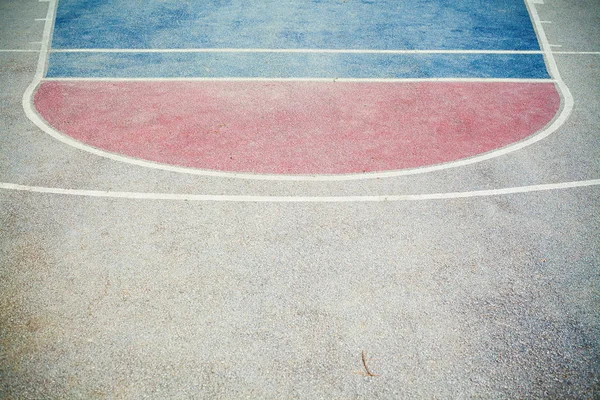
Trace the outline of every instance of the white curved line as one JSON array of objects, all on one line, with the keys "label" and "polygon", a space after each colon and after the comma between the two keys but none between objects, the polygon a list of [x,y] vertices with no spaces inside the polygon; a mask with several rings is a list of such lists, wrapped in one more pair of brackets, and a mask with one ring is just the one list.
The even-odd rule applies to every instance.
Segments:
[{"label": "white curved line", "polygon": [[289,175],[259,174],[205,170],[162,164],[155,162],[128,157],[95,148],[78,141],[58,131],[51,126],[38,114],[33,105],[33,96],[44,75],[48,56],[49,48],[57,1],[49,0],[49,6],[38,66],[34,79],[23,95],[23,106],[25,113],[30,120],[43,131],[58,140],[72,147],[106,158],[143,167],[157,169],[165,171],[204,176],[253,180],[280,181],[346,181],[405,176],[432,172],[469,165],[502,156],[524,148],[546,138],[564,124],[572,112],[574,101],[569,89],[561,78],[533,1],[525,0],[536,30],[539,36],[539,41],[552,78],[554,79],[562,98],[562,106],[560,112],[546,128],[531,136],[526,139],[499,149],[468,158],[431,166],[400,170],[357,174],[333,175]]},{"label": "white curved line", "polygon": [[347,196],[263,196],[241,195],[208,195],[164,193],[130,192],[70,189],[30,186],[0,182],[0,189],[11,190],[34,193],[103,198],[116,198],[138,200],[158,200],[212,202],[242,202],[265,203],[336,203],[359,202],[387,202],[410,201],[439,200],[494,196],[564,189],[594,186],[600,185],[600,179],[575,181],[551,184],[544,184],[497,189],[456,192],[421,194],[391,195]]}]

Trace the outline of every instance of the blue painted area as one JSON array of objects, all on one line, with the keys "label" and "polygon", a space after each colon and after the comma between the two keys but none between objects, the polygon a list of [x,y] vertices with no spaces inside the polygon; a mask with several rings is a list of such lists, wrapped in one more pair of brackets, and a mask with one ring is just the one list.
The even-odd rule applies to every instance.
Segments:
[{"label": "blue painted area", "polygon": [[52,47],[60,49],[81,48],[269,48],[372,49],[513,50],[539,50],[539,45],[524,0],[310,0],[59,0]]},{"label": "blue painted area", "polygon": [[136,53],[59,53],[51,53],[47,77],[107,77],[124,78],[147,77],[215,77],[219,78],[236,77],[284,78],[442,78],[520,78],[543,79],[549,78],[542,54],[359,54],[337,53]]},{"label": "blue painted area", "polygon": [[[414,50],[539,50],[539,45],[524,0],[418,0],[404,1],[346,0],[59,0],[52,44],[53,49],[169,49],[206,48]],[[339,78],[550,78],[541,54],[389,54],[325,53],[107,53],[51,52],[47,77],[186,77]]]}]

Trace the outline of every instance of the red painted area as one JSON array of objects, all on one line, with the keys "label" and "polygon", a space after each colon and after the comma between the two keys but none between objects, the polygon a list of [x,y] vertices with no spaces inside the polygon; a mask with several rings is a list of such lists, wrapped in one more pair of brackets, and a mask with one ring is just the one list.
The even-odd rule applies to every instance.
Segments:
[{"label": "red painted area", "polygon": [[56,129],[82,142],[101,149],[137,158],[181,166],[224,171],[287,174],[333,174],[371,172],[419,167],[461,159],[499,148],[520,140],[543,128],[554,117],[560,106],[560,98],[554,83],[421,82],[413,83],[231,82],[116,82],[50,81],[42,84],[35,96],[35,105],[40,114]]}]

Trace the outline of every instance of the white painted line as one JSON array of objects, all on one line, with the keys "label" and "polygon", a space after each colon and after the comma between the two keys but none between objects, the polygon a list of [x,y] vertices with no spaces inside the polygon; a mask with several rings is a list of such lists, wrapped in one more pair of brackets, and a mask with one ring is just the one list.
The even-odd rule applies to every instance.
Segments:
[{"label": "white painted line", "polygon": [[540,21],[540,23],[545,24],[552,24],[552,21]]},{"label": "white painted line", "polygon": [[533,185],[498,189],[426,194],[389,195],[353,196],[260,196],[238,195],[209,195],[162,193],[132,192],[89,190],[68,189],[21,185],[17,184],[0,182],[0,189],[47,194],[107,198],[114,198],[148,200],[166,200],[212,202],[241,202],[264,203],[337,203],[360,202],[388,202],[409,201],[440,200],[494,196],[585,187],[600,185],[600,179],[576,181],[550,184]]},{"label": "white painted line", "polygon": [[345,54],[542,54],[542,51],[497,50],[382,50],[360,49],[277,49],[271,48],[267,49],[257,48],[199,48],[165,49],[109,49],[95,48],[93,49],[52,49],[51,53],[322,53]]},{"label": "white painted line", "polygon": [[[38,114],[34,111],[33,103],[33,95],[45,73],[48,56],[48,52],[51,40],[52,33],[57,4],[56,0],[39,0],[39,2],[49,2],[42,36],[41,47],[39,51],[40,53],[36,70],[33,81],[24,92],[22,102],[26,114],[39,128],[41,119]],[[31,117],[35,115],[35,119]]]},{"label": "white painted line", "polygon": [[286,78],[251,78],[245,77],[239,78],[235,77],[225,78],[220,78],[208,77],[210,78],[199,77],[181,78],[183,77],[167,78],[116,78],[106,77],[96,78],[78,77],[74,78],[70,77],[66,78],[51,77],[49,78],[43,78],[42,81],[97,81],[101,82],[105,81],[112,82],[159,82],[166,81],[170,82],[175,81],[228,82],[246,82],[250,81],[263,82],[366,82],[364,83],[381,82],[387,83],[400,82],[404,83],[409,82],[489,82],[541,83],[552,83],[556,81],[550,79],[528,79],[506,78],[388,78]]},{"label": "white painted line", "polygon": [[533,3],[536,4],[544,4],[544,0],[533,0]]},{"label": "white painted line", "polygon": [[32,83],[23,94],[23,105],[25,113],[31,121],[43,131],[58,140],[70,146],[95,155],[141,167],[193,175],[241,179],[273,181],[343,181],[398,177],[432,172],[470,165],[505,155],[524,148],[545,139],[559,128],[568,118],[572,111],[574,101],[569,89],[563,82],[559,72],[538,14],[532,0],[527,0],[526,3],[536,30],[549,71],[562,96],[562,107],[560,113],[550,124],[540,131],[527,139],[500,149],[469,158],[432,166],[410,169],[371,173],[344,175],[263,175],[247,173],[238,173],[196,169],[163,164],[132,158],[98,149],[84,144],[58,131],[51,126],[38,114],[33,105],[33,95],[37,87],[42,81],[48,56],[48,51],[56,7],[56,0],[48,0],[50,4],[48,9],[47,22],[44,29],[44,41],[40,55],[37,72]]},{"label": "white painted line", "polygon": [[581,55],[600,55],[600,51],[554,51],[553,54],[562,54]]},{"label": "white painted line", "polygon": [[35,21],[47,21],[47,18],[36,18]]},{"label": "white painted line", "polygon": [[0,49],[0,52],[10,52],[8,53],[15,52],[32,52],[39,53],[40,51],[41,50],[33,49]]}]

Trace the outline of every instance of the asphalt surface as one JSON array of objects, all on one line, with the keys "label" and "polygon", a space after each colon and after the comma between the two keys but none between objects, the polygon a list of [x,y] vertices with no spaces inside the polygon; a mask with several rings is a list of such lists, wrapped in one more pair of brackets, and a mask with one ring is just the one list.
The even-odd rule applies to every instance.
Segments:
[{"label": "asphalt surface", "polygon": [[[600,2],[593,0],[568,1],[548,0],[536,6],[551,44],[560,74],[574,97],[574,109],[567,121],[547,138],[514,152],[474,164],[413,175],[342,181],[280,181],[183,174],[122,163],[70,147],[43,132],[26,117],[21,98],[35,75],[39,53],[10,50],[38,50],[44,22],[46,2],[0,0],[0,95],[0,260],[0,397],[8,399],[268,398],[337,399],[464,398],[512,398],[591,399],[600,397],[600,217],[599,185],[472,197],[385,201],[317,201],[323,197],[372,196],[466,192],[600,179]],[[31,187],[106,191],[108,197],[13,190],[6,183]],[[181,194],[180,200],[118,198],[110,192]],[[280,196],[312,198],[313,202],[282,202]],[[277,196],[270,203],[237,196]],[[218,196],[214,198],[186,198],[186,194]]]}]

